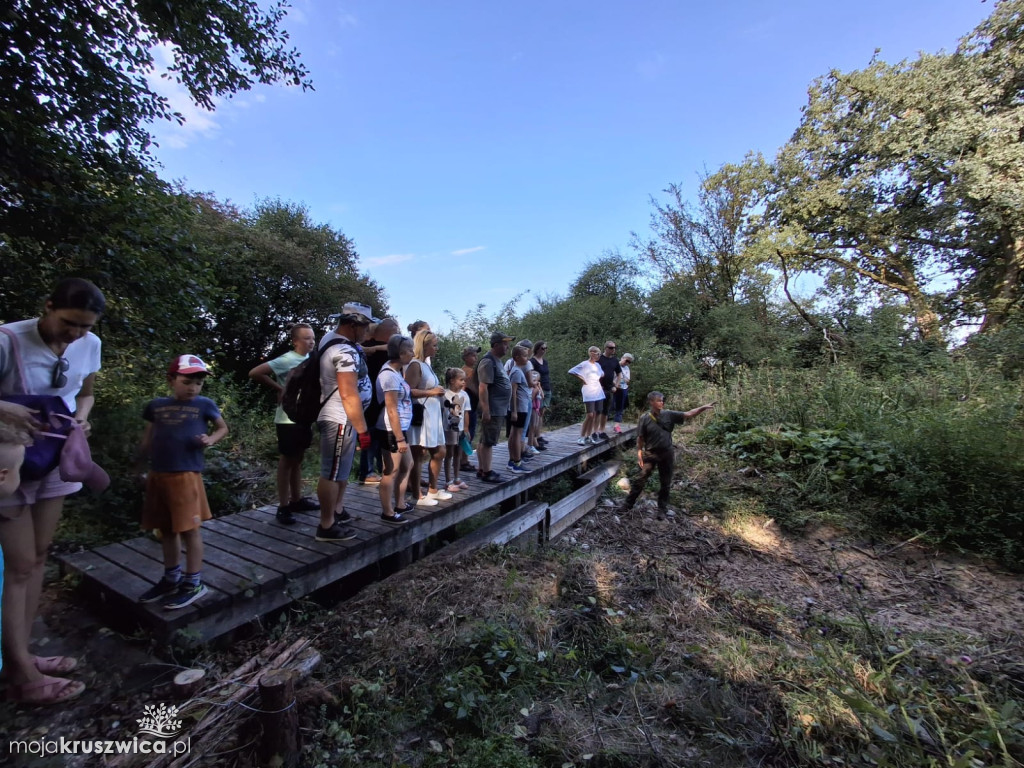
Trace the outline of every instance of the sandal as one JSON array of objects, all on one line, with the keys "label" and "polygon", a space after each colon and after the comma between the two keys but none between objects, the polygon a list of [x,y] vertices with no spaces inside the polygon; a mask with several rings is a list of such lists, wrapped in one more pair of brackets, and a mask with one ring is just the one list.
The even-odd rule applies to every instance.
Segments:
[{"label": "sandal", "polygon": [[79,681],[56,677],[44,676],[38,681],[19,685],[11,685],[8,690],[7,699],[18,703],[34,705],[46,705],[63,703],[79,696],[86,688],[85,684]]},{"label": "sandal", "polygon": [[44,657],[34,656],[34,666],[40,673],[47,674],[57,673],[58,674],[65,674],[72,671],[78,667],[78,661],[75,657],[59,656]]}]

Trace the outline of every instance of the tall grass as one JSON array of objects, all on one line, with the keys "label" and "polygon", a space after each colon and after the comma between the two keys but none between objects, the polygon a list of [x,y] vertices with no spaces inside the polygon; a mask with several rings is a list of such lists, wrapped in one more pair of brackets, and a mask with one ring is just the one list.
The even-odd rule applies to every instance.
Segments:
[{"label": "tall grass", "polygon": [[[760,369],[741,372],[719,395],[718,416],[708,432],[708,439],[735,445],[738,437],[750,429],[786,425],[789,439],[802,431],[820,436],[822,430],[840,441],[836,450],[867,443],[893,457],[893,466],[866,489],[873,496],[872,519],[891,527],[926,532],[936,539],[992,555],[1017,568],[1024,567],[1024,440],[1021,383],[993,375],[968,360],[939,362],[922,373],[871,379],[843,365],[814,370]],[[808,474],[817,468],[810,462],[802,468],[797,456],[786,470]],[[848,493],[851,488],[833,484],[832,493]]]}]

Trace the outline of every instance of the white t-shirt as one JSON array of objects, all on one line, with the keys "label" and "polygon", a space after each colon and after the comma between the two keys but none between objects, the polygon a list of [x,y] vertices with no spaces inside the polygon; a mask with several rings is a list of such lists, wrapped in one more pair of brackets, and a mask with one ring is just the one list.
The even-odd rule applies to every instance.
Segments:
[{"label": "white t-shirt", "polygon": [[621,373],[619,388],[624,391],[629,390],[630,378],[630,369],[629,365],[623,364],[620,363]]},{"label": "white t-shirt", "polygon": [[603,373],[601,366],[597,363],[588,360],[582,362],[568,371],[572,375],[577,375],[583,377],[584,381],[581,391],[584,402],[593,402],[605,399],[603,390],[600,380]]},{"label": "white t-shirt", "polygon": [[[349,421],[338,390],[337,373],[355,373],[357,377],[357,388],[363,409],[371,402],[373,391],[365,358],[352,341],[346,343],[336,344],[323,352],[320,358],[321,399],[327,398],[318,416],[318,421],[328,421],[340,424],[345,424]],[[335,332],[330,332],[323,337],[317,348],[322,349],[332,340],[343,337]]]},{"label": "white t-shirt", "polygon": [[15,394],[56,395],[62,397],[71,413],[76,411],[76,398],[86,378],[101,369],[101,340],[91,332],[69,344],[62,356],[68,363],[66,384],[60,388],[52,388],[53,372],[59,358],[44,342],[38,331],[38,318],[6,324],[2,327],[16,336],[24,378],[24,387],[12,347],[12,339],[4,332],[0,332],[0,394]]}]

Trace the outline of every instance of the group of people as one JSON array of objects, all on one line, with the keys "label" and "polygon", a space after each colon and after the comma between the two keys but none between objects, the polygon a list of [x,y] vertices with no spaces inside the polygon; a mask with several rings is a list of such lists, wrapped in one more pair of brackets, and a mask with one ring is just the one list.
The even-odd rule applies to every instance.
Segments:
[{"label": "group of people", "polygon": [[[493,453],[504,426],[509,442],[508,471],[514,475],[530,471],[523,464],[546,449],[542,417],[552,398],[546,342],[516,341],[504,332],[493,332],[487,352],[474,345],[462,350],[463,367],[450,367],[440,377],[431,365],[439,340],[426,323],[418,320],[402,335],[394,318],[377,319],[368,305],[353,301],[344,305],[335,328],[317,342],[312,326],[300,323],[290,328],[292,350],[252,369],[250,377],[285,394],[288,376],[313,354],[322,397],[318,417],[320,468],[315,500],[302,495],[302,460],[313,439],[312,424],[295,423],[280,405],[274,417],[279,451],[277,520],[284,525],[295,523],[295,512],[319,510],[316,540],[335,543],[355,538],[343,503],[356,452],[360,448],[359,482],[378,486],[382,522],[399,526],[414,507],[430,507],[468,488],[461,473],[474,471],[481,482],[500,483],[504,478],[493,466]],[[204,595],[201,523],[211,517],[202,479],[204,451],[228,435],[228,427],[216,403],[200,394],[211,369],[197,355],[177,355],[165,372],[169,395],[149,401],[142,412],[145,428],[138,454],[137,474],[146,487],[141,527],[161,532],[164,570],[158,581],[138,598],[172,610],[187,607]],[[20,463],[41,428],[31,407],[0,401],[0,589],[2,593],[2,664],[10,698],[33,705],[63,702],[81,694],[85,685],[66,676],[78,666],[75,657],[32,655],[29,644],[30,629],[38,611],[45,561],[67,496],[81,489],[81,483],[66,481],[57,468],[30,482],[19,482]],[[15,395],[60,398],[83,433],[88,436],[95,378],[100,368],[101,341],[92,331],[107,306],[102,292],[86,279],[61,279],[45,303],[42,317],[0,326],[0,398]],[[587,414],[579,442],[606,440],[605,424],[613,408],[618,421],[627,402],[632,356],[615,357],[615,342],[606,343],[604,353],[591,347],[589,359],[569,371],[581,379]],[[631,508],[655,466],[661,473],[660,509],[667,503],[671,477],[671,429],[677,423],[710,409],[713,403],[684,413],[663,410],[664,398],[652,392],[651,411],[641,419],[638,446],[641,475],[626,503]],[[469,461],[477,431],[480,435],[475,466]],[[428,479],[419,481],[424,462]]]}]

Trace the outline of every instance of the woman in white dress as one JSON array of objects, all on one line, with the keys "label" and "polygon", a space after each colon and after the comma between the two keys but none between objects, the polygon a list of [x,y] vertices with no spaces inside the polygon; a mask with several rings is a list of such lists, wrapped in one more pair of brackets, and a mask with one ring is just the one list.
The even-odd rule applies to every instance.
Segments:
[{"label": "woman in white dress", "polygon": [[[416,413],[408,432],[408,442],[413,454],[413,466],[410,484],[417,506],[436,506],[439,500],[451,499],[452,495],[443,489],[438,490],[438,479],[446,448],[441,401],[445,389],[427,361],[437,354],[438,344],[436,335],[426,328],[418,332],[414,338],[414,357],[405,371],[405,380],[409,384],[414,402],[414,410],[418,410],[417,405],[422,406],[422,422],[416,425]],[[423,494],[419,480],[423,463],[428,457],[428,492]]]},{"label": "woman in white dress", "polygon": [[586,411],[586,415],[581,428],[581,435],[577,442],[581,445],[601,442],[594,432],[597,414],[605,397],[601,383],[602,369],[598,361],[602,351],[596,346],[591,346],[588,350],[589,359],[570,369],[569,373],[580,379],[582,383],[581,391]]}]

